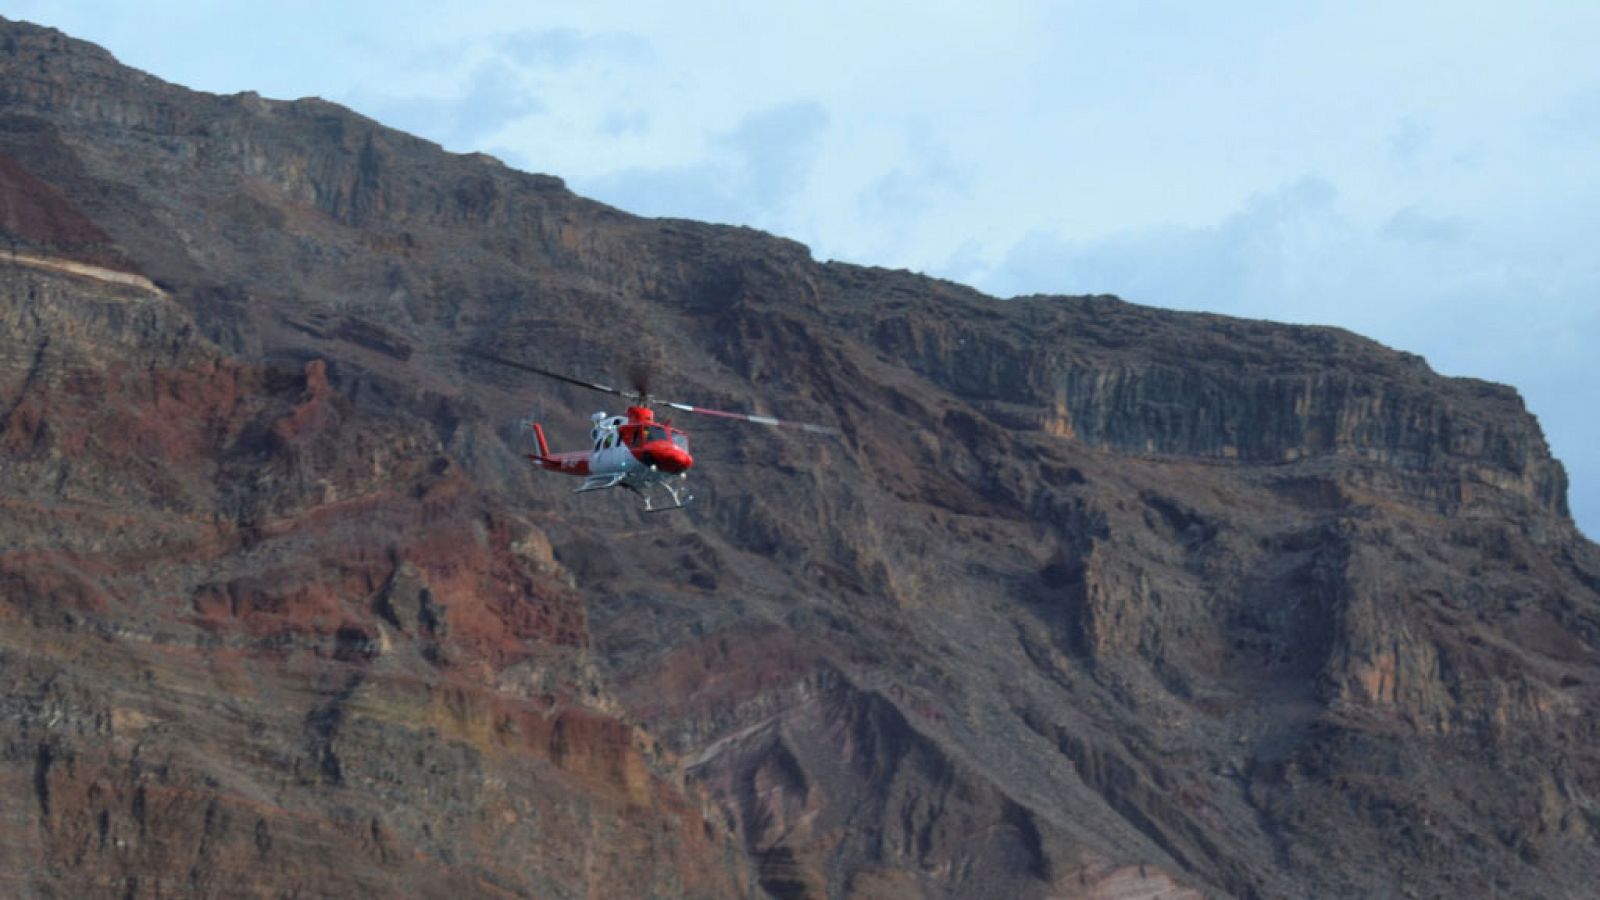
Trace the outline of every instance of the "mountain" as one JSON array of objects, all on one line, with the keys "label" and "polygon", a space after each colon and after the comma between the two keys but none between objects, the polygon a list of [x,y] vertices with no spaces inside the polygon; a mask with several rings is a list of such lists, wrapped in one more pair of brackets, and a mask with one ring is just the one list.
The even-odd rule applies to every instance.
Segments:
[{"label": "mountain", "polygon": [[[122,66],[101,49],[26,23],[0,20],[0,660],[8,686],[0,719],[0,870],[15,895],[1026,897],[1589,896],[1600,864],[1600,552],[1572,526],[1563,471],[1513,389],[1434,374],[1422,360],[1343,331],[1147,309],[1107,296],[998,298],[909,273],[814,261],[804,246],[747,229],[633,217],[481,155],[454,155],[325,101],[198,94]],[[487,352],[606,382],[645,366],[663,397],[835,425],[833,438],[695,418],[695,502],[684,512],[648,516],[623,492],[572,495],[573,481],[530,471],[518,422],[536,410],[556,445],[579,446],[603,397],[472,358]]]}]

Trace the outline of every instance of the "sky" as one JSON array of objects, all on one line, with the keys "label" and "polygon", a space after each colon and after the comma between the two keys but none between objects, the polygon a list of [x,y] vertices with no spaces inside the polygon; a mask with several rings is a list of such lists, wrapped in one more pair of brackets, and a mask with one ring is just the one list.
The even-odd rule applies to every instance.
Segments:
[{"label": "sky", "polygon": [[784,3],[617,0],[610,2],[223,2],[219,0],[14,0],[2,14],[57,27],[161,78],[204,91],[329,99],[459,152],[484,151],[517,168],[561,176],[573,190],[635,213],[747,225],[807,243],[817,258],[910,269],[971,284],[993,295],[1111,293],[1140,304],[1346,328],[1425,357],[1437,371],[1507,383],[1520,389],[1570,476],[1573,513],[1587,535],[1600,537],[1600,372],[1594,364],[1600,328],[1600,2],[1241,0],[1026,0]]}]

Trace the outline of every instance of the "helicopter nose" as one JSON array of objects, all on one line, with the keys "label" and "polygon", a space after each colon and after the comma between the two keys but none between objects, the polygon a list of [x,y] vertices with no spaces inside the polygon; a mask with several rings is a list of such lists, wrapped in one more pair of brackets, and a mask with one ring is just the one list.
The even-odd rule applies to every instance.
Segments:
[{"label": "helicopter nose", "polygon": [[664,440],[650,443],[645,449],[644,460],[658,469],[671,474],[686,472],[693,464],[693,460],[687,450],[674,444],[670,441]]}]

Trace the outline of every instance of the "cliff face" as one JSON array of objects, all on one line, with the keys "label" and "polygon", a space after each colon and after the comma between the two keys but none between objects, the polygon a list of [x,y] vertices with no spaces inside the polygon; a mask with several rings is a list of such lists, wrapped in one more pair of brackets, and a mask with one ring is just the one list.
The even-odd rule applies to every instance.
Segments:
[{"label": "cliff face", "polygon": [[[1339,331],[1159,312],[1105,297],[995,299],[916,275],[813,262],[804,247],[751,231],[627,216],[480,156],[455,156],[326,103],[195,94],[120,67],[103,51],[21,23],[0,24],[0,220],[12,251],[0,264],[0,664],[13,684],[0,725],[5,869],[22,893],[228,891],[524,895],[1254,897],[1427,894],[1584,897],[1599,861],[1600,554],[1571,527],[1562,472],[1513,390],[1433,374],[1422,361]],[[526,471],[516,421],[539,406],[556,443],[577,442],[598,398],[463,359],[470,347],[605,381],[644,364],[664,396],[839,425],[837,440],[696,420],[696,502],[684,513],[644,518],[625,496],[569,495],[570,483]]]},{"label": "cliff face", "polygon": [[164,295],[26,267],[0,270],[8,342],[0,373],[8,408],[0,424],[6,492],[0,511],[0,647],[8,680],[1,759],[8,792],[4,862],[12,893],[168,895],[172,893],[629,894],[643,882],[663,896],[738,894],[749,882],[736,843],[705,817],[706,799],[657,762],[653,741],[625,721],[593,671],[583,604],[539,530],[474,487],[433,441],[363,412],[335,391],[320,360],[298,372],[230,360],[199,336],[184,311]]}]

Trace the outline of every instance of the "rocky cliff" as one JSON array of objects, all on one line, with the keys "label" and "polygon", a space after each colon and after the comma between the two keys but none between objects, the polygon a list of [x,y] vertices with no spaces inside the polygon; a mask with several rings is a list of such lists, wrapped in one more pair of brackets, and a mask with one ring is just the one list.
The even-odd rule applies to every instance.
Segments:
[{"label": "rocky cliff", "polygon": [[[0,473],[0,662],[11,685],[0,721],[4,873],[10,893],[981,897],[1588,896],[1599,863],[1600,555],[1567,518],[1564,474],[1512,389],[1433,374],[1423,361],[1343,332],[1143,309],[1110,297],[995,298],[910,274],[815,262],[804,247],[749,230],[632,217],[480,156],[457,156],[322,101],[196,94],[122,67],[103,51],[42,28],[0,20]],[[472,348],[605,380],[646,365],[663,394],[837,425],[838,439],[695,421],[697,499],[687,512],[646,518],[626,496],[569,494],[569,482],[527,471],[517,421],[537,406],[558,444],[579,441],[599,397],[466,360]]]}]

